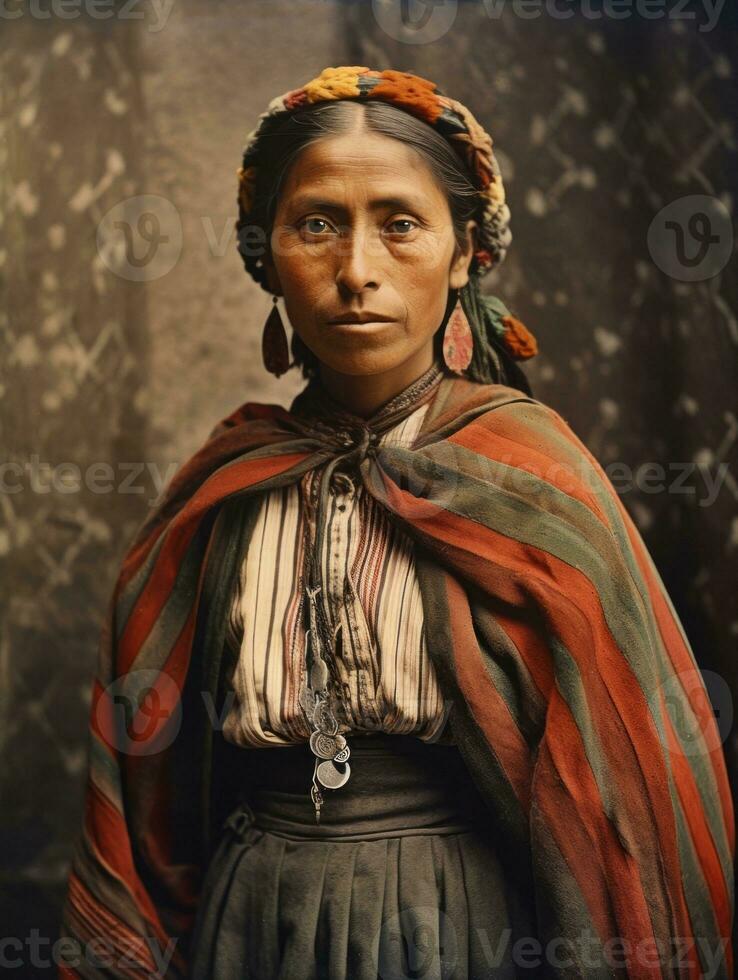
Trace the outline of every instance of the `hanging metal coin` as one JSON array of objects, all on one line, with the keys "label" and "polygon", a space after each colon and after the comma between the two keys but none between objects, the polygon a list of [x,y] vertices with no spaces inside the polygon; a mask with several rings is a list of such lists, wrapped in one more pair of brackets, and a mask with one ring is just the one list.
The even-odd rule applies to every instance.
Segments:
[{"label": "hanging metal coin", "polygon": [[320,812],[324,802],[321,787],[332,790],[339,789],[348,781],[351,772],[348,760],[350,753],[345,737],[339,733],[339,726],[331,707],[329,691],[329,670],[323,655],[323,645],[318,627],[316,596],[322,587],[307,588],[310,617],[310,626],[305,635],[307,668],[305,699],[308,703],[306,713],[313,729],[309,739],[310,750],[315,757],[312,784],[310,793],[315,809],[316,822],[320,823]]},{"label": "hanging metal coin", "polygon": [[[346,740],[341,734],[328,734],[322,731],[314,731],[310,737],[310,748],[315,755],[324,760],[335,759],[336,755],[346,748]],[[345,761],[343,758],[338,761]]]},{"label": "hanging metal coin", "polygon": [[332,760],[326,760],[318,765],[316,773],[318,779],[325,788],[332,789],[337,789],[341,787],[348,781],[350,774],[350,766],[348,762],[344,763],[345,769],[339,769]]}]

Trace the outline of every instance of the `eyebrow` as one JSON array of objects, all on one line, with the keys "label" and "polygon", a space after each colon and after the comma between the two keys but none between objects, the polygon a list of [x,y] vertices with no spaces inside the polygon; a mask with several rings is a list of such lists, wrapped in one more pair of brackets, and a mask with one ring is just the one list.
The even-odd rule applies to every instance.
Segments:
[{"label": "eyebrow", "polygon": [[[332,201],[323,196],[303,194],[294,198],[289,205],[290,211],[315,210],[323,210],[341,212],[346,210],[345,206],[337,201]],[[377,210],[387,207],[396,207],[403,210],[422,210],[428,204],[423,199],[412,195],[405,195],[397,194],[374,199],[370,201],[371,210]]]}]

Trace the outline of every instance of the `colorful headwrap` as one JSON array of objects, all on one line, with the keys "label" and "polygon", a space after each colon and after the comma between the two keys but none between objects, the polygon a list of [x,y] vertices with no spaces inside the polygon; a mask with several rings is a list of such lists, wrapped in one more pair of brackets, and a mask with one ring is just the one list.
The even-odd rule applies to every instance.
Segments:
[{"label": "colorful headwrap", "polygon": [[[511,242],[510,215],[500,170],[489,135],[464,105],[442,93],[435,83],[412,73],[390,69],[380,71],[361,66],[327,67],[314,79],[273,99],[246,140],[241,167],[237,169],[239,215],[235,227],[240,237],[251,225],[260,149],[260,139],[279,117],[316,103],[348,99],[380,99],[414,115],[432,127],[449,142],[461,159],[478,189],[479,203],[474,218],[477,225],[477,245],[470,267],[470,286],[462,291],[460,297],[474,336],[474,366],[477,379],[487,383],[499,377],[530,394],[530,388],[523,372],[502,373],[498,351],[503,350],[513,362],[531,358],[539,352],[536,338],[498,297],[481,293],[479,277],[503,261]],[[258,283],[267,288],[261,258],[254,263],[244,258],[246,269]]]},{"label": "colorful headwrap", "polygon": [[252,208],[256,170],[257,144],[264,120],[293,111],[307,105],[341,99],[382,100],[413,114],[431,126],[450,142],[478,183],[479,205],[477,220],[479,249],[473,254],[477,271],[482,272],[503,261],[512,238],[509,227],[510,211],[506,204],[502,178],[489,135],[464,105],[444,95],[435,83],[412,73],[388,69],[379,71],[360,66],[326,67],[318,76],[300,87],[275,98],[259,117],[259,124],[247,137],[242,164],[237,173],[239,180],[239,226],[245,223]]}]

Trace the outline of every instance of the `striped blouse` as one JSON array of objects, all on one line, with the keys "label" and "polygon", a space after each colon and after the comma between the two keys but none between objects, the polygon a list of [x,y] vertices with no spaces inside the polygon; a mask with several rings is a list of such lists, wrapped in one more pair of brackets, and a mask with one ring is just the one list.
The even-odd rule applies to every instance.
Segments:
[{"label": "striped blouse", "polygon": [[[340,731],[380,731],[396,734],[412,734],[426,741],[452,742],[450,729],[445,726],[448,714],[426,646],[421,594],[414,570],[413,544],[365,489],[358,477],[337,470],[333,475],[322,557],[322,581],[333,610],[334,622],[342,624],[334,656],[344,695],[334,708]],[[265,746],[305,741],[312,729],[300,704],[300,688],[304,678],[305,645],[302,571],[304,552],[304,503],[320,470],[311,470],[293,485],[268,491],[261,500],[254,530],[243,560],[231,608],[228,635],[237,655],[232,681],[235,697],[222,730],[227,740],[241,746]],[[379,445],[405,445],[415,438],[429,405],[427,401],[379,437]]]}]

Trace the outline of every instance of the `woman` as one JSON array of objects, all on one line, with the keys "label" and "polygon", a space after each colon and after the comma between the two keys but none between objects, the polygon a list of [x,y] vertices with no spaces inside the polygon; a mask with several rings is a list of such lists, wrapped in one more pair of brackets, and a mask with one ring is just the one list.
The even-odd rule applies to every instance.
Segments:
[{"label": "woman", "polygon": [[[491,140],[467,109],[415,74],[351,66],[332,69],[272,102],[248,140],[239,174],[239,249],[248,272],[285,307],[293,328],[292,359],[276,308],[264,328],[264,364],[278,376],[297,363],[310,381],[289,408],[247,402],[219,424],[201,450],[176,475],[159,510],[146,521],[123,564],[103,641],[91,720],[91,760],[85,823],[70,876],[63,926],[81,953],[60,975],[242,977],[732,976],[733,815],[718,732],[691,649],[641,538],[601,468],[559,415],[535,399],[517,362],[536,353],[535,340],[497,298],[481,295],[479,276],[506,255],[509,214]],[[104,969],[87,956],[93,937],[108,938]]]}]

